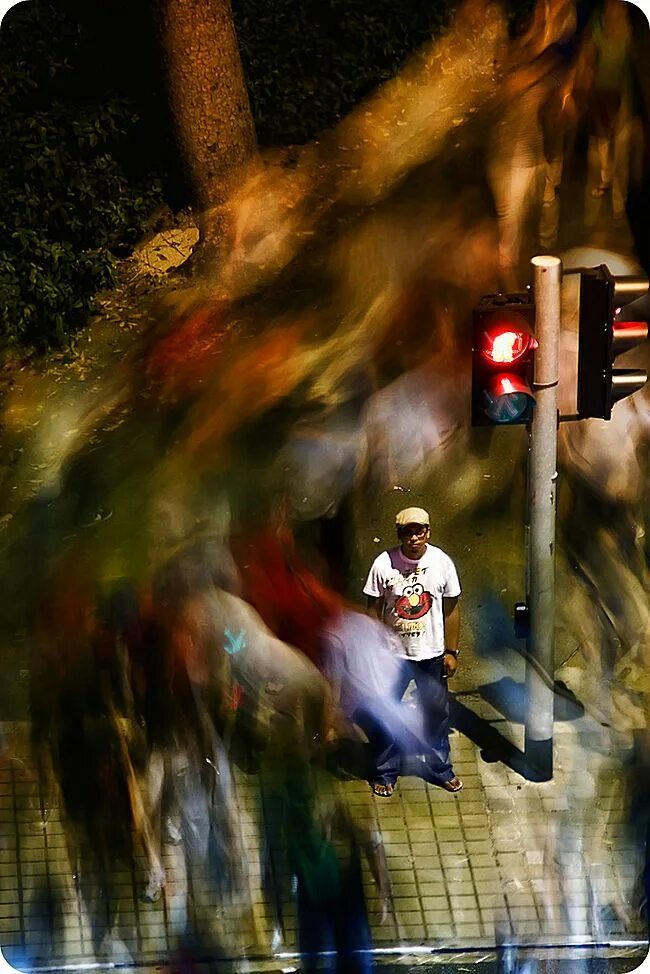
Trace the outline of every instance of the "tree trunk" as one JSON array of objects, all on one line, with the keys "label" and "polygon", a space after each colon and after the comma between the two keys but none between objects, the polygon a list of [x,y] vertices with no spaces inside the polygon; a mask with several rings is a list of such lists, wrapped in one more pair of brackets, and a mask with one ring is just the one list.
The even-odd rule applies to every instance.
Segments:
[{"label": "tree trunk", "polygon": [[155,0],[168,78],[168,96],[182,155],[192,187],[195,204],[200,214],[201,248],[201,264],[220,256],[229,239],[228,217],[224,205],[237,174],[256,150],[256,137],[229,0]]}]

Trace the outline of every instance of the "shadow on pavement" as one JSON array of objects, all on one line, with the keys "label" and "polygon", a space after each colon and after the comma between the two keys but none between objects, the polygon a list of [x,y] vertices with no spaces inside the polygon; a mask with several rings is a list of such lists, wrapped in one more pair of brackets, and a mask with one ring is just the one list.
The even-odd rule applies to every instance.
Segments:
[{"label": "shadow on pavement", "polygon": [[[510,677],[504,677],[499,680],[479,687],[476,692],[487,702],[502,714],[507,720],[524,724],[527,708],[526,684],[517,682]],[[569,688],[563,682],[556,682],[554,686],[555,695],[554,702],[554,720],[559,721],[571,721],[582,717],[584,713],[584,707]]]},{"label": "shadow on pavement", "polygon": [[[468,738],[480,749],[482,759],[488,763],[501,762],[526,779],[532,781],[545,780],[521,751],[495,727],[493,722],[477,714],[458,699],[465,694],[461,693],[457,695],[450,694],[450,725]],[[526,695],[525,684],[516,682],[511,677],[505,677],[495,682],[483,685],[470,694],[474,698],[478,695],[502,714],[505,720],[520,723],[524,723],[526,710]],[[369,756],[366,745],[359,740],[339,740],[328,749],[327,765],[330,772],[342,778],[367,779],[370,772]],[[584,707],[567,686],[560,682],[555,682],[555,721],[575,721],[584,714]],[[401,775],[420,776],[418,760],[404,757]]]},{"label": "shadow on pavement", "polygon": [[[532,781],[546,780],[529,761],[523,752],[510,741],[488,720],[478,715],[459,700],[458,696],[450,695],[450,724],[473,742],[480,750],[482,759],[489,763],[501,762],[526,779]],[[501,712],[506,720],[521,723],[525,721],[526,705],[525,685],[506,677],[498,681],[479,687],[472,697],[477,693],[493,707]],[[584,712],[584,707],[565,684],[557,681],[554,686],[555,694],[555,720],[565,721],[578,719]]]},{"label": "shadow on pavement", "polygon": [[455,697],[450,697],[450,724],[469,739],[473,741],[480,750],[482,759],[490,763],[501,762],[529,780],[536,780],[531,774],[531,769],[527,767],[524,754],[497,730],[490,721],[480,717]]}]

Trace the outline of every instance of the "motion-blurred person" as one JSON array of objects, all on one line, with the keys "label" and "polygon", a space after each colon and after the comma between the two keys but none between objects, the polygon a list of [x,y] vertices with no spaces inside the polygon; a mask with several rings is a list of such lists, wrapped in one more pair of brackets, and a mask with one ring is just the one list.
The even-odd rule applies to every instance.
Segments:
[{"label": "motion-blurred person", "polygon": [[246,862],[236,813],[234,786],[225,749],[204,711],[205,728],[200,741],[191,730],[177,732],[176,749],[171,761],[173,796],[179,812],[179,828],[186,873],[186,895],[183,903],[170,896],[170,908],[173,930],[187,943],[192,943],[197,949],[216,948],[230,952],[246,945],[239,942],[243,925],[255,930],[248,901]]},{"label": "motion-blurred person", "polygon": [[635,905],[640,916],[644,918],[646,932],[650,925],[650,801],[646,785],[650,762],[650,741],[647,728],[636,735],[635,746],[635,762],[629,769],[631,791],[630,818],[629,822],[631,835],[636,847],[640,849],[640,869],[637,877]]},{"label": "motion-blurred person", "polygon": [[[469,375],[466,368],[467,358],[461,354],[456,340],[449,333],[455,322],[440,318],[435,319],[438,348],[435,354],[423,360],[423,346],[413,346],[417,360],[409,363],[409,369],[369,397],[364,416],[365,435],[368,446],[368,481],[377,490],[389,489],[395,484],[424,481],[431,470],[446,464],[457,471],[455,451],[463,444],[466,418],[460,406],[462,392],[466,387],[469,395]],[[465,486],[472,481],[473,471],[466,468],[462,472],[467,478]]]},{"label": "motion-blurred person", "polygon": [[618,403],[608,424],[594,420],[566,425],[559,438],[559,456],[565,480],[560,523],[561,536],[591,601],[600,626],[600,647],[586,639],[583,649],[590,653],[591,673],[598,674],[610,688],[615,666],[619,667],[626,653],[636,654],[646,638],[650,617],[647,598],[648,578],[644,549],[643,498],[646,491],[647,460],[644,456],[650,436],[648,400],[644,392]]},{"label": "motion-blurred person", "polygon": [[320,733],[325,689],[325,681],[314,665],[300,652],[277,637],[267,628],[259,614],[241,598],[224,589],[214,588],[206,604],[217,654],[222,660],[218,679],[225,680],[230,690],[226,699],[232,699],[232,688],[236,689],[242,706],[249,700],[260,711],[256,720],[269,709],[283,716],[285,729],[290,738],[302,738],[304,723],[312,728],[311,734]]},{"label": "motion-blurred person", "polygon": [[614,220],[624,220],[629,176],[630,146],[633,124],[632,99],[631,32],[626,3],[621,0],[605,0],[602,9],[594,14],[585,52],[586,67],[585,72],[590,87],[588,99],[587,120],[589,135],[589,173],[587,185],[587,223],[594,223],[600,208],[592,204],[611,193],[611,212]]},{"label": "motion-blurred person", "polygon": [[[566,31],[550,49],[549,53],[555,56],[556,62],[549,79],[548,94],[541,104],[539,113],[542,130],[544,155],[544,180],[539,235],[539,242],[542,247],[549,248],[554,247],[557,241],[560,218],[560,207],[559,192],[563,176],[572,154],[576,138],[581,106],[578,99],[576,82],[579,60],[579,31],[570,29],[572,25],[568,22]],[[567,18],[575,16],[570,6],[566,6]]]},{"label": "motion-blurred person", "polygon": [[516,283],[516,268],[519,262],[524,231],[534,205],[542,200],[540,190],[545,174],[544,137],[541,112],[556,87],[559,58],[555,45],[566,40],[575,31],[575,12],[573,3],[565,0],[537,4],[530,28],[522,37],[513,42],[510,54],[509,73],[503,84],[501,116],[493,131],[489,147],[488,177],[496,205],[499,236],[499,256],[505,285],[512,288]]},{"label": "motion-blurred person", "polygon": [[344,601],[339,595],[319,581],[313,571],[307,569],[296,545],[292,531],[282,511],[279,520],[251,536],[235,538],[232,546],[242,579],[243,594],[275,636],[297,648],[322,672],[323,664],[320,634],[327,619],[340,611]]},{"label": "motion-blurred person", "polygon": [[308,974],[317,970],[347,974],[364,974],[372,969],[371,938],[362,875],[362,856],[367,859],[380,899],[381,921],[385,920],[391,908],[387,865],[381,837],[351,815],[331,780],[314,783],[312,769],[304,764],[292,768],[290,763],[287,767],[287,826],[290,867],[296,879],[298,933],[303,969]]},{"label": "motion-blurred person", "polygon": [[361,728],[368,738],[369,746],[370,782],[381,780],[382,754],[397,745],[401,750],[417,753],[427,746],[419,717],[400,705],[397,689],[401,679],[401,643],[397,634],[376,619],[348,604],[304,566],[290,536],[285,529],[282,540],[272,532],[264,533],[239,556],[246,561],[243,573],[246,594],[260,611],[277,636],[289,640],[315,663],[328,681],[329,689],[324,731],[326,737],[357,737],[353,724]]},{"label": "motion-blurred person", "polygon": [[338,716],[363,730],[368,742],[368,757],[365,770],[371,786],[385,783],[386,774],[391,782],[395,750],[400,754],[417,754],[427,750],[428,740],[421,715],[403,706],[400,700],[402,679],[402,644],[396,632],[373,617],[350,607],[342,607],[341,611],[326,621],[321,636],[324,653],[324,669],[330,683],[332,696],[333,730]]},{"label": "motion-blurred person", "polygon": [[[89,916],[95,955],[101,957],[126,956],[118,952],[136,941],[131,910],[123,903],[117,870],[125,867],[137,876],[136,851],[143,850],[146,867],[162,875],[162,867],[154,846],[139,784],[146,757],[144,736],[132,710],[122,642],[129,613],[128,599],[122,598],[126,589],[112,590],[91,602],[92,590],[97,587],[91,572],[85,570],[76,577],[64,561],[67,596],[59,607],[47,605],[45,619],[57,617],[63,622],[74,605],[74,632],[65,628],[57,633],[57,640],[65,634],[68,647],[57,646],[58,658],[52,662],[49,690],[48,742],[53,752],[53,765],[59,780],[69,857],[77,887]],[[61,596],[54,584],[49,596]]]},{"label": "motion-blurred person", "polygon": [[[400,678],[395,689],[396,699],[401,699],[410,681],[415,681],[426,727],[428,751],[425,757],[427,779],[452,793],[462,790],[462,782],[454,773],[450,760],[447,680],[456,672],[459,654],[460,616],[458,601],[461,590],[455,566],[447,554],[428,543],[430,536],[430,520],[428,512],[420,508],[407,508],[395,515],[399,546],[383,552],[375,559],[364,588],[369,608],[400,636],[402,652]],[[374,794],[388,798],[393,794],[400,769],[400,751],[392,745],[383,759],[381,780],[371,783]]]},{"label": "motion-blurred person", "polygon": [[[168,896],[172,930],[186,943],[199,950],[209,947],[238,952],[243,949],[242,934],[251,931],[254,940],[254,923],[247,890],[247,872],[235,807],[234,787],[226,749],[217,728],[223,728],[229,685],[225,675],[225,655],[220,632],[216,629],[212,601],[215,584],[226,579],[231,569],[226,552],[221,565],[217,548],[199,543],[185,545],[161,566],[154,580],[149,623],[140,652],[144,667],[144,706],[152,748],[147,784],[151,811],[160,834],[160,819],[173,809],[174,838],[178,838],[184,855],[186,890],[179,893],[178,888]],[[161,894],[152,877],[144,898],[154,900]],[[147,689],[155,696],[147,701]]]}]

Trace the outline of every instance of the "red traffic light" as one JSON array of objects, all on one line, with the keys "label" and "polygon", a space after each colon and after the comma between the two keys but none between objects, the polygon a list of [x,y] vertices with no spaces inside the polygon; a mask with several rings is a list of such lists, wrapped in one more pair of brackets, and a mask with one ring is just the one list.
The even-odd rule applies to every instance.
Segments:
[{"label": "red traffic light", "polygon": [[480,352],[487,361],[496,365],[509,365],[517,362],[524,358],[529,352],[537,348],[538,344],[531,332],[529,326],[523,316],[515,313],[505,315],[499,314],[490,315],[483,323]]},{"label": "red traffic light", "polygon": [[529,293],[488,295],[483,297],[473,313],[472,358],[472,426],[524,424],[530,420],[535,401],[532,390],[534,354],[538,344],[534,336],[535,309]]}]

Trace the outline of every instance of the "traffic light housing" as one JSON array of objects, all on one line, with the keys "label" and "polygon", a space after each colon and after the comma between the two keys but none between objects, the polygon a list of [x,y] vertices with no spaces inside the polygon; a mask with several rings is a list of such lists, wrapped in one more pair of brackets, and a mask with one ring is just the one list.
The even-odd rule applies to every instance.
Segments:
[{"label": "traffic light housing", "polygon": [[623,320],[622,308],[644,296],[648,289],[648,280],[642,275],[614,277],[605,264],[594,268],[581,271],[579,325],[578,390],[577,410],[579,418],[599,418],[609,420],[615,403],[641,389],[647,380],[646,370],[614,369],[615,357],[648,339],[648,322]]},{"label": "traffic light housing", "polygon": [[483,297],[473,313],[472,376],[472,426],[518,425],[528,423],[531,418],[535,400],[532,390],[533,382],[534,356],[537,342],[534,336],[535,308],[529,292],[514,294],[497,294]]}]

